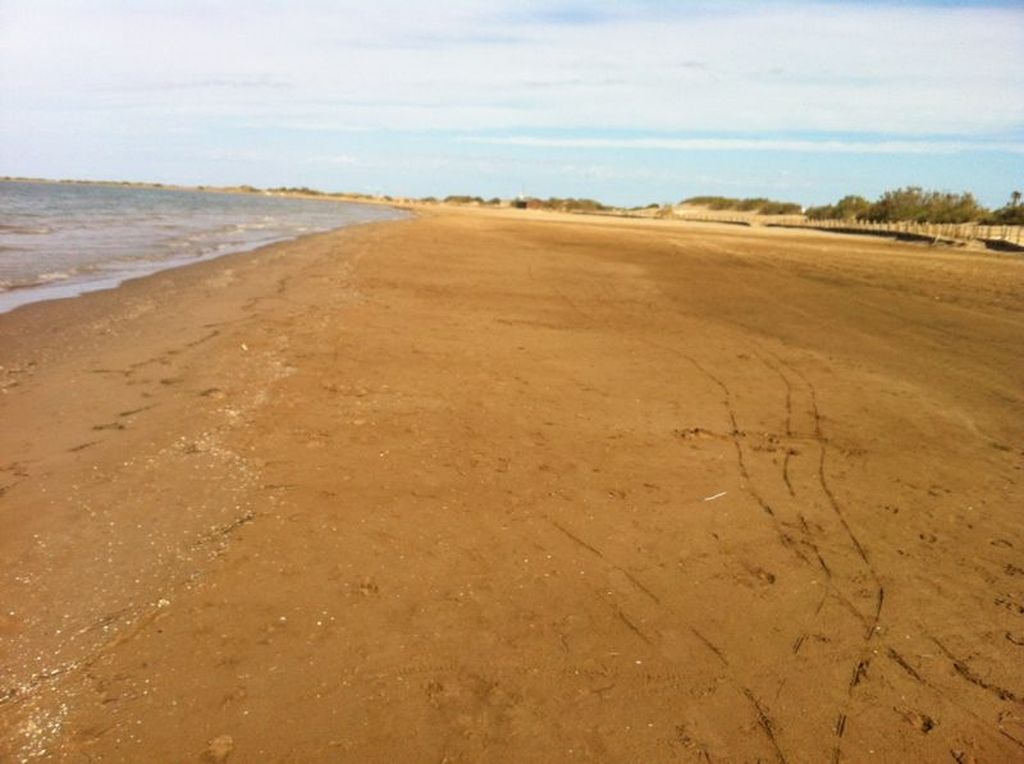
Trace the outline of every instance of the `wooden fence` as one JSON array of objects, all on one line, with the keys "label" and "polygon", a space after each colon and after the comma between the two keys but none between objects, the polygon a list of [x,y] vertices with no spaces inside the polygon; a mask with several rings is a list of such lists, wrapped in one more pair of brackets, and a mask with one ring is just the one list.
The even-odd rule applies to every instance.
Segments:
[{"label": "wooden fence", "polygon": [[1024,246],[1024,226],[990,225],[975,223],[954,224],[950,223],[884,222],[829,220],[818,221],[797,218],[793,220],[778,220],[780,224],[831,230],[846,230],[884,235],[903,236],[917,239],[959,241],[1003,242],[1017,246]]},{"label": "wooden fence", "polygon": [[860,234],[888,236],[910,240],[955,243],[977,241],[995,249],[1024,250],[1024,226],[1000,225],[989,225],[976,223],[946,224],[908,222],[880,222],[849,220],[810,220],[800,215],[784,216],[759,216],[753,215],[733,216],[725,215],[682,215],[676,219],[703,222],[711,222],[753,226],[769,226],[803,228]]}]

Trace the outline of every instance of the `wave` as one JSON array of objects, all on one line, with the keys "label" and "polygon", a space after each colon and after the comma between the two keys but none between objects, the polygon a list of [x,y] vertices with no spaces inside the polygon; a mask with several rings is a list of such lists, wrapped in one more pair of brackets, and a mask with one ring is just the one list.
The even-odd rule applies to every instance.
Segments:
[{"label": "wave", "polygon": [[281,200],[186,192],[159,195],[147,190],[60,188],[57,193],[47,184],[13,185],[12,208],[19,212],[0,223],[0,292],[7,295],[0,303],[0,313],[34,300],[23,293],[38,287],[39,299],[51,299],[113,286],[128,278],[298,237],[304,234],[360,223],[404,217],[400,211],[342,203],[325,204],[321,201]]},{"label": "wave", "polygon": [[56,271],[39,274],[30,279],[19,281],[4,279],[0,280],[0,291],[11,291],[21,289],[29,289],[68,280],[74,278],[77,273],[64,271]]},{"label": "wave", "polygon": [[55,229],[47,226],[28,226],[22,225],[0,224],[0,235],[4,234],[21,235],[44,235],[53,233]]}]

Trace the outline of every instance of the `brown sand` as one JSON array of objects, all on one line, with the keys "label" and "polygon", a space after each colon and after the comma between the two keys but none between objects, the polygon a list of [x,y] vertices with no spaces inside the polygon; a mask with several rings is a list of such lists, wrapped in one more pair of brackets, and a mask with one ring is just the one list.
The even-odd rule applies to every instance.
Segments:
[{"label": "brown sand", "polygon": [[1004,761],[1024,759],[1024,536],[1021,519],[1023,262],[1012,257],[938,250],[827,234],[538,215],[433,211],[417,220],[355,228],[157,275],[114,290],[0,315],[0,595],[0,759],[52,758],[73,761],[830,761]]}]

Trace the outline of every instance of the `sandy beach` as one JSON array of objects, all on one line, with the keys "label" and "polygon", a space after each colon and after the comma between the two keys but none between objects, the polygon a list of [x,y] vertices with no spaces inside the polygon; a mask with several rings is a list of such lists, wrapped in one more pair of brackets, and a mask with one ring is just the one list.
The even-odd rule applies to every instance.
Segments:
[{"label": "sandy beach", "polygon": [[72,300],[24,306],[0,321],[0,760],[133,761],[1008,761],[1024,759],[1024,409],[1021,405],[1024,261],[1015,256],[937,248],[808,231],[435,208],[407,221],[359,226],[162,273]]}]

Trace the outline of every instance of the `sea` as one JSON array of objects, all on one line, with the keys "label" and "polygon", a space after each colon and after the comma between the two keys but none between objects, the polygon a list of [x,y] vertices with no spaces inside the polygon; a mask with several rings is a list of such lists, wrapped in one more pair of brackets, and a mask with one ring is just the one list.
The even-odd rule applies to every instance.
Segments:
[{"label": "sea", "polygon": [[228,193],[86,184],[0,181],[0,314],[30,302],[73,297],[88,292],[112,288],[126,280],[163,270],[336,228],[405,217],[408,213],[393,208],[332,200],[285,197],[259,193]]}]

